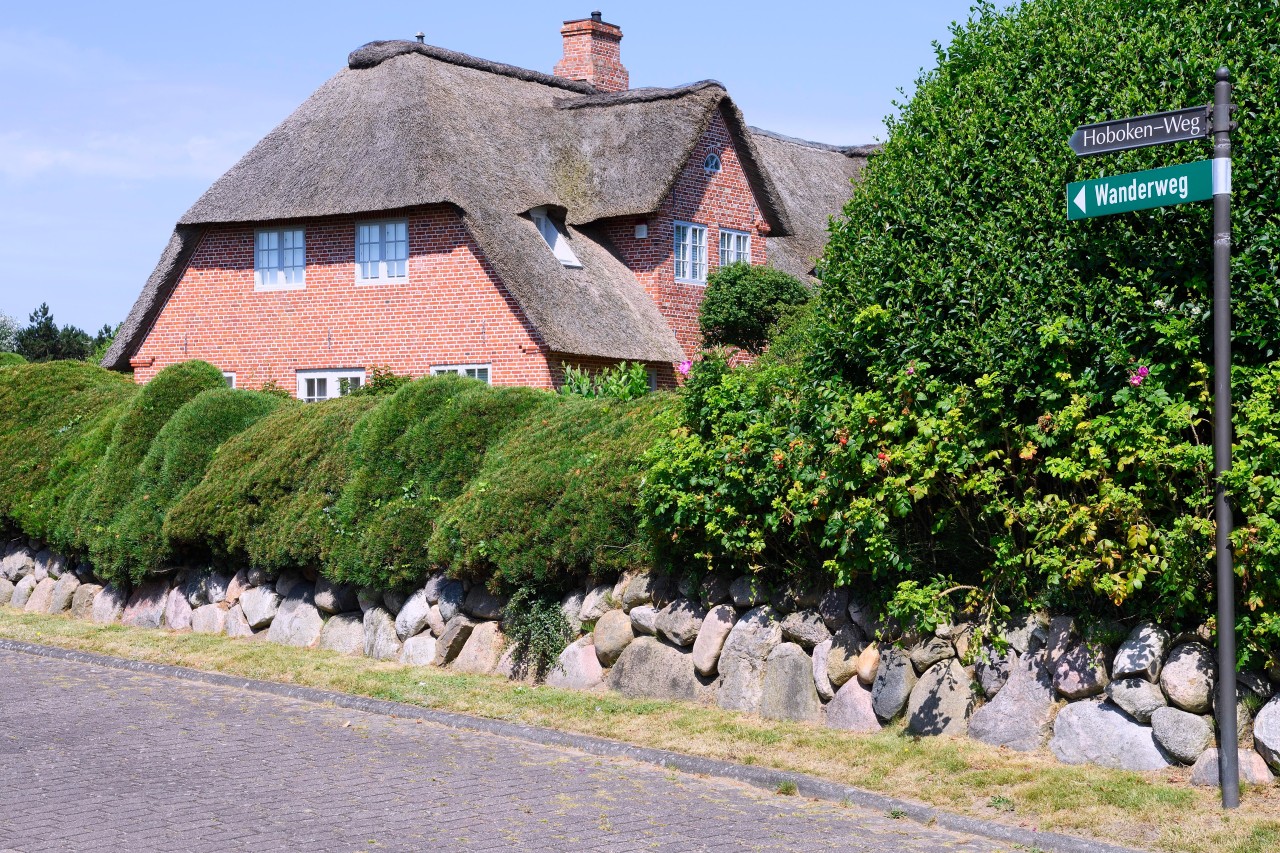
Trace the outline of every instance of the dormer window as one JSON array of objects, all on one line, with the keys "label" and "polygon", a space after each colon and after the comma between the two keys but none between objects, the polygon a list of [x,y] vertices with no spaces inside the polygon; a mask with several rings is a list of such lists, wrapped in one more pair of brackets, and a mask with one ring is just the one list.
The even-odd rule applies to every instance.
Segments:
[{"label": "dormer window", "polygon": [[569,245],[568,240],[560,228],[550,217],[545,207],[531,209],[530,215],[542,236],[556,258],[564,266],[570,268],[582,268],[581,263]]},{"label": "dormer window", "polygon": [[716,152],[712,151],[705,156],[703,165],[704,171],[708,174],[714,174],[722,171],[722,165],[720,157]]}]

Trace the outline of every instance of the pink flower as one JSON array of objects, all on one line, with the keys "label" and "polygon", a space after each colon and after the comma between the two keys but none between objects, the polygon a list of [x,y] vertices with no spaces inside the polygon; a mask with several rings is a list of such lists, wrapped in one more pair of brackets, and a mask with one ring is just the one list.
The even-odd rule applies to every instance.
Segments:
[{"label": "pink flower", "polygon": [[678,364],[677,369],[682,376],[687,377],[691,370],[691,361],[687,359]]},{"label": "pink flower", "polygon": [[915,370],[914,366],[908,366],[905,371],[907,375],[914,375]]},{"label": "pink flower", "polygon": [[1132,374],[1131,374],[1128,381],[1134,387],[1140,386],[1150,373],[1149,368],[1145,366],[1141,366]]}]

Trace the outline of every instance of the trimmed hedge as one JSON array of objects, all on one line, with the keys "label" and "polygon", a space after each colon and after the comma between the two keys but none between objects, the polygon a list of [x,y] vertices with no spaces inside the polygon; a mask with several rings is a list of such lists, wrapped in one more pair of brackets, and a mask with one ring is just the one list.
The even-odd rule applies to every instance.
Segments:
[{"label": "trimmed hedge", "polygon": [[27,363],[27,360],[20,354],[12,352],[0,352],[0,368],[10,367]]},{"label": "trimmed hedge", "polygon": [[525,599],[547,600],[585,577],[650,563],[653,553],[640,529],[636,492],[641,475],[638,460],[660,430],[658,414],[671,405],[671,397],[657,394],[640,401],[591,400],[522,388],[496,388],[454,375],[381,385],[382,389],[307,406],[272,394],[226,388],[219,370],[199,361],[169,367],[145,386],[83,362],[15,366],[0,373],[0,525],[49,542],[76,558],[88,558],[103,579],[134,583],[175,565],[219,565],[231,571],[249,564],[273,571],[313,567],[335,581],[386,588],[409,588],[442,566],[505,593],[524,589]]}]

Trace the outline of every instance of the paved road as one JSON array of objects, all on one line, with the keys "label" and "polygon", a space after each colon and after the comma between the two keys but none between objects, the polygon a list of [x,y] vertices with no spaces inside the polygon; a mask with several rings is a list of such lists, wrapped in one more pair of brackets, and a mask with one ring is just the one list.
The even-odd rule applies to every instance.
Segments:
[{"label": "paved road", "polygon": [[1010,846],[927,828],[863,809],[803,801],[725,782],[684,775],[625,760],[603,759],[568,750],[188,681],[0,651],[0,853],[48,851],[293,851],[549,850],[560,851],[720,850],[995,851]]}]

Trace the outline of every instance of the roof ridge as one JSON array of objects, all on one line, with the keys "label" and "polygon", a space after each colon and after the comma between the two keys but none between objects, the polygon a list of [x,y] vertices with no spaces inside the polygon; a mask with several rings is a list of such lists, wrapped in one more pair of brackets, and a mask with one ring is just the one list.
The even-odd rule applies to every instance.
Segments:
[{"label": "roof ridge", "polygon": [[348,58],[348,68],[359,70],[373,68],[394,57],[414,53],[451,64],[563,89],[585,95],[595,95],[598,91],[591,84],[503,63],[487,60],[444,48],[409,40],[380,40],[370,42],[351,52]]},{"label": "roof ridge", "polygon": [[881,148],[882,144],[876,143],[861,145],[836,145],[801,139],[754,126],[748,126],[748,130],[754,134],[804,147],[844,154],[846,156],[867,156]]},{"label": "roof ridge", "polygon": [[727,93],[726,87],[717,80],[708,79],[675,87],[643,87],[608,93],[597,93],[574,98],[557,98],[554,102],[556,107],[562,109],[574,109],[590,107],[649,102],[678,98],[690,94],[711,89],[717,89]]}]

